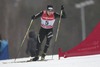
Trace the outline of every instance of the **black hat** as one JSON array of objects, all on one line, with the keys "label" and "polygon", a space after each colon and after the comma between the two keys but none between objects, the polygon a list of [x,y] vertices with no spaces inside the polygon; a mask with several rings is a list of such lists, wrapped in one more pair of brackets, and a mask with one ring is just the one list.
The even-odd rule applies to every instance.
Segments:
[{"label": "black hat", "polygon": [[51,5],[47,5],[47,10],[53,10],[53,6]]}]

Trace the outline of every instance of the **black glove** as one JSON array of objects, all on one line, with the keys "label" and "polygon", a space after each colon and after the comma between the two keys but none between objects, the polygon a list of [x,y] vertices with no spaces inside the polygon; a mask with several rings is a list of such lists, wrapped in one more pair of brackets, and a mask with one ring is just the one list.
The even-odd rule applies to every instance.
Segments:
[{"label": "black glove", "polygon": [[64,6],[62,4],[61,6],[61,10],[64,10]]},{"label": "black glove", "polygon": [[35,18],[35,15],[34,15],[30,18],[33,19]]}]

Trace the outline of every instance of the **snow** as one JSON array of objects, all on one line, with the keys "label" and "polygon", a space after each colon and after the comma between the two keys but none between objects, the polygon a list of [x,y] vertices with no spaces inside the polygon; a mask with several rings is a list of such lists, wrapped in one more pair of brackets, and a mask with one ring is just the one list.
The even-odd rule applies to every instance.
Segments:
[{"label": "snow", "polygon": [[[1,60],[0,63],[0,67],[42,67],[40,66],[45,67],[100,67],[100,54],[95,55],[83,56],[72,57],[64,58],[60,58],[62,59],[58,60],[58,55],[54,55],[53,57],[53,61],[52,58],[52,56],[48,55],[50,56],[46,56],[46,59],[48,59],[48,61],[38,61],[34,62],[20,63],[13,63],[3,64],[3,62],[12,62],[16,59],[5,60]],[[19,58],[15,60],[17,61],[29,60],[31,58],[29,57],[25,58]]]}]

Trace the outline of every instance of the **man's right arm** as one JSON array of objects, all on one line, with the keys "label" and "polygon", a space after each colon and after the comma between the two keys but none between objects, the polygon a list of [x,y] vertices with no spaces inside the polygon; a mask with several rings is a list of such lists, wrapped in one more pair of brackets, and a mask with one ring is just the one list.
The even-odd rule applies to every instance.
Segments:
[{"label": "man's right arm", "polygon": [[43,12],[44,11],[41,11],[35,15],[32,16],[31,19],[36,19],[42,16]]}]

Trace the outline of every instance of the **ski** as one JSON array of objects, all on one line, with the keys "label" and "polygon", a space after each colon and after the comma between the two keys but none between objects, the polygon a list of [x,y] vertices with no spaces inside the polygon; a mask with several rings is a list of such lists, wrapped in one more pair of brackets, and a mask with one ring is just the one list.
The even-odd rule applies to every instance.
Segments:
[{"label": "ski", "polygon": [[29,60],[25,61],[17,61],[13,62],[15,61],[11,62],[1,62],[4,64],[15,63],[23,63],[32,62],[43,61],[47,61],[51,59],[44,59],[46,60],[42,60],[32,61]]},{"label": "ski", "polygon": [[13,61],[11,62],[1,62],[4,64],[16,63],[23,63],[28,61],[14,61],[16,62]]}]

